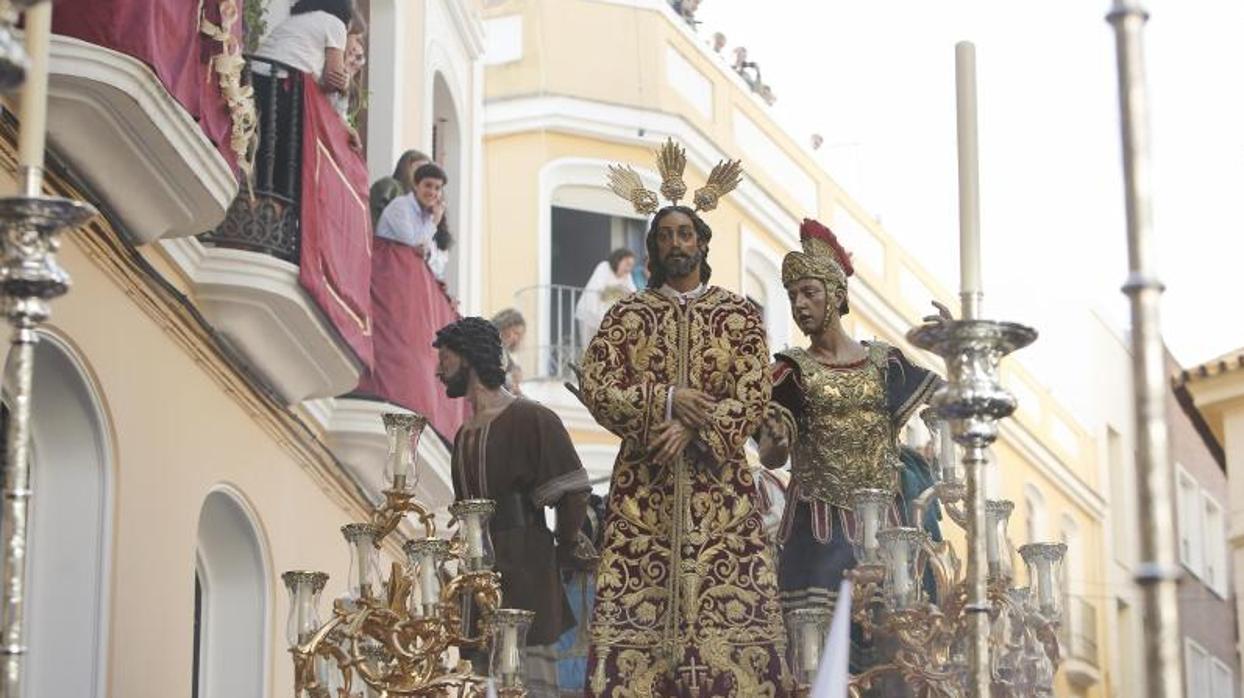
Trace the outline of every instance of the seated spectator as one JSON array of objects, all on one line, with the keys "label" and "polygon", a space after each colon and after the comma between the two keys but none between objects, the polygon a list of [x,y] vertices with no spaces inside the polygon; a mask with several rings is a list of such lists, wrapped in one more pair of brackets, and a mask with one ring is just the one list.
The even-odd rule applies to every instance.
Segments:
[{"label": "seated spectator", "polygon": [[448,261],[448,250],[453,242],[445,217],[445,207],[443,188],[447,183],[447,176],[439,166],[433,163],[426,163],[418,168],[413,175],[414,191],[400,196],[391,201],[381,215],[376,231],[377,236],[414,247],[423,255],[429,267],[438,280],[443,280]]},{"label": "seated spectator", "polygon": [[525,319],[517,309],[508,308],[499,312],[491,319],[491,323],[498,329],[501,339],[503,351],[503,357],[506,367],[506,388],[516,395],[521,395],[522,372],[521,368],[513,358],[513,354],[521,344],[525,336],[526,328]]},{"label": "seated spectator", "polygon": [[414,192],[414,172],[421,166],[430,162],[430,158],[419,150],[407,150],[400,157],[391,176],[379,179],[371,186],[369,194],[371,215],[374,230],[378,226],[380,218],[384,210],[392,200],[404,194]]},{"label": "seated spectator", "polygon": [[290,8],[290,16],[275,27],[261,43],[256,53],[257,56],[282,63],[292,68],[313,75],[327,93],[343,93],[348,89],[349,81],[345,65],[345,51],[347,40],[347,27],[351,22],[353,14],[353,0],[299,0]]}]

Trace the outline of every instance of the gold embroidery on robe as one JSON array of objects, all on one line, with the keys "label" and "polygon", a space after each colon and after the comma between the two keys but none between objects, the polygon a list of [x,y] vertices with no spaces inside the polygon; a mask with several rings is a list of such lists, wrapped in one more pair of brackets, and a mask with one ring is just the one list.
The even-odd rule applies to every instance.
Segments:
[{"label": "gold embroidery on robe", "polygon": [[[588,679],[588,695],[616,698],[659,696],[776,697],[789,695],[783,624],[777,597],[776,566],[764,537],[762,520],[752,503],[753,483],[742,448],[764,414],[771,390],[764,330],[758,314],[745,299],[714,286],[684,307],[654,291],[645,291],[621,300],[610,309],[583,362],[582,394],[596,421],[623,439],[613,474],[598,575]],[[709,425],[674,464],[658,466],[648,457],[648,444],[665,417],[670,386],[693,387],[717,400]]]}]

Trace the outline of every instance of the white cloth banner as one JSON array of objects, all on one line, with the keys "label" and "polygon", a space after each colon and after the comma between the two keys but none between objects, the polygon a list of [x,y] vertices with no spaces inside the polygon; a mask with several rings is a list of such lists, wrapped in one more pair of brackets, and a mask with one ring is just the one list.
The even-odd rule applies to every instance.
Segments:
[{"label": "white cloth banner", "polygon": [[846,698],[848,694],[849,669],[852,586],[850,579],[842,579],[834,612],[822,651],[817,673],[808,698]]}]

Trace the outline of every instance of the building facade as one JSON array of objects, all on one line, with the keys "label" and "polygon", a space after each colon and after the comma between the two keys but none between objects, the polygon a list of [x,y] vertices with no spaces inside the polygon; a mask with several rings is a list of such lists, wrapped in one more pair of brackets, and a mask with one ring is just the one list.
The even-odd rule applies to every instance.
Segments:
[{"label": "building facade", "polygon": [[[366,518],[379,494],[386,443],[379,416],[393,405],[347,397],[358,383],[364,361],[300,283],[300,261],[283,257],[278,246],[234,244],[214,236],[241,203],[297,217],[297,207],[272,206],[273,184],[256,181],[253,200],[242,182],[231,137],[238,113],[222,83],[225,46],[210,35],[224,5],[236,5],[239,17],[222,31],[243,40],[257,12],[265,12],[268,31],[288,12],[288,2],[68,0],[56,4],[51,55],[48,192],[88,200],[103,215],[64,239],[58,259],[74,281],[70,294],[55,301],[36,352],[32,468],[35,487],[29,561],[27,696],[226,697],[291,695],[294,683],[285,630],[288,601],[280,574],[291,569],[323,570],[331,574],[321,611],[345,589],[349,556],[339,526]],[[373,0],[364,6],[371,27],[365,159],[357,153],[350,165],[387,175],[400,151],[413,148],[435,153],[451,177],[449,216],[468,259],[478,220],[479,128],[483,39],[481,6],[461,0]],[[441,509],[451,499],[446,446],[431,432],[420,443],[420,498]],[[0,127],[0,188],[15,193],[15,127],[11,118]],[[450,287],[471,304],[466,264],[451,270]],[[301,230],[274,219],[254,219],[256,236]],[[273,125],[278,131],[306,125],[293,117]],[[389,544],[384,556],[403,560],[400,549]]]},{"label": "building facade", "polygon": [[[651,153],[668,137],[687,147],[689,184],[701,180],[718,160],[741,157],[747,174],[741,187],[705,218],[714,231],[710,255],[714,283],[747,296],[763,309],[772,350],[799,342],[780,280],[781,256],[798,246],[798,223],[806,216],[826,221],[853,254],[857,272],[851,283],[851,312],[845,319],[855,337],[889,342],[924,364],[940,369],[940,360],[907,345],[904,334],[931,310],[931,299],[954,306],[953,297],[820,167],[812,154],[775,121],[764,101],[708,42],[660,0],[498,0],[485,10],[484,207],[480,267],[486,311],[515,305],[530,319],[527,340],[518,357],[524,364],[525,392],[555,407],[569,427],[596,487],[606,488],[618,441],[598,426],[562,385],[584,340],[573,320],[573,307],[594,266],[613,248],[629,247],[640,256],[647,223],[604,187],[606,167],[618,161],[633,166],[654,190],[657,177]],[[989,483],[991,496],[1016,502],[1010,533],[1015,546],[1037,540],[1069,542],[1067,589],[1069,604],[1064,667],[1058,680],[1059,695],[1110,696],[1109,646],[1100,640],[1112,618],[1100,592],[1108,582],[1106,480],[1096,435],[1079,424],[1023,366],[1022,354],[1004,364],[1004,379],[1019,397],[1020,411],[1002,425]]]},{"label": "building facade", "polygon": [[[1176,465],[1177,528],[1180,560],[1188,579],[1181,587],[1181,623],[1184,629],[1184,673],[1190,695],[1232,696],[1241,694],[1240,658],[1241,580],[1236,572],[1244,563],[1244,521],[1239,520],[1238,503],[1244,495],[1244,379],[1244,352],[1237,351],[1203,364],[1174,373],[1173,387],[1181,409],[1172,432]],[[1181,430],[1190,442],[1192,432],[1203,445],[1199,458],[1188,454],[1177,444]],[[1233,618],[1233,629],[1223,628],[1223,618]]]}]

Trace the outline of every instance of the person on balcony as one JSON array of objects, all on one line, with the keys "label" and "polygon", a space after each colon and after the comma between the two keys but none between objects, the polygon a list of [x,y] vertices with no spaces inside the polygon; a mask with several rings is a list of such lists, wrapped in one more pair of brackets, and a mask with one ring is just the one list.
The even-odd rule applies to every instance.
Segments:
[{"label": "person on balcony", "polygon": [[345,52],[347,40],[347,28],[351,23],[353,15],[353,0],[299,0],[290,8],[290,16],[275,27],[261,43],[256,53],[260,57],[279,62],[299,71],[313,75],[326,92],[345,92],[350,84],[345,64]]},{"label": "person on balcony", "polygon": [[620,248],[611,252],[607,260],[600,262],[595,268],[576,304],[575,316],[580,325],[580,346],[586,346],[595,334],[610,306],[619,299],[636,292],[637,288],[632,277],[632,271],[635,265],[635,253],[628,249]]},{"label": "person on balcony", "polygon": [[391,201],[381,215],[376,231],[377,236],[414,247],[422,254],[436,278],[443,281],[448,262],[448,250],[453,241],[445,219],[445,205],[443,189],[448,179],[443,169],[434,163],[427,163],[416,169],[413,176],[414,190]]},{"label": "person on balcony", "polygon": [[521,395],[522,371],[520,367],[513,357],[513,353],[518,349],[524,339],[527,327],[524,316],[515,308],[507,308],[495,314],[491,321],[500,334],[503,350],[503,363],[507,373],[506,388],[517,395]]},{"label": "person on balcony", "polygon": [[366,42],[367,24],[356,7],[349,27],[344,54],[344,66],[347,79],[347,90],[329,93],[329,98],[334,108],[351,130],[353,136],[357,139],[357,129],[354,119],[363,107],[364,87],[361,82],[363,68],[366,63]]},{"label": "person on balcony", "polygon": [[390,202],[400,196],[414,191],[414,173],[419,167],[430,162],[430,158],[421,151],[412,149],[404,152],[399,158],[392,175],[377,180],[370,188],[369,199],[373,228],[377,228],[382,214]]},{"label": "person on balcony", "polygon": [[[472,407],[472,416],[454,436],[451,465],[456,499],[492,499],[496,508],[489,527],[496,555],[495,569],[501,574],[502,599],[506,606],[534,611],[536,615],[528,634],[526,664],[528,698],[559,698],[555,642],[576,623],[562,583],[561,568],[580,569],[590,566],[596,555],[589,539],[581,533],[590,491],[589,480],[567,431],[558,416],[540,403],[517,397],[505,389],[500,334],[491,322],[479,317],[466,317],[440,329],[433,344],[439,353],[436,374],[450,398],[465,398]],[[552,534],[546,525],[546,506],[556,509],[556,524]]]}]

